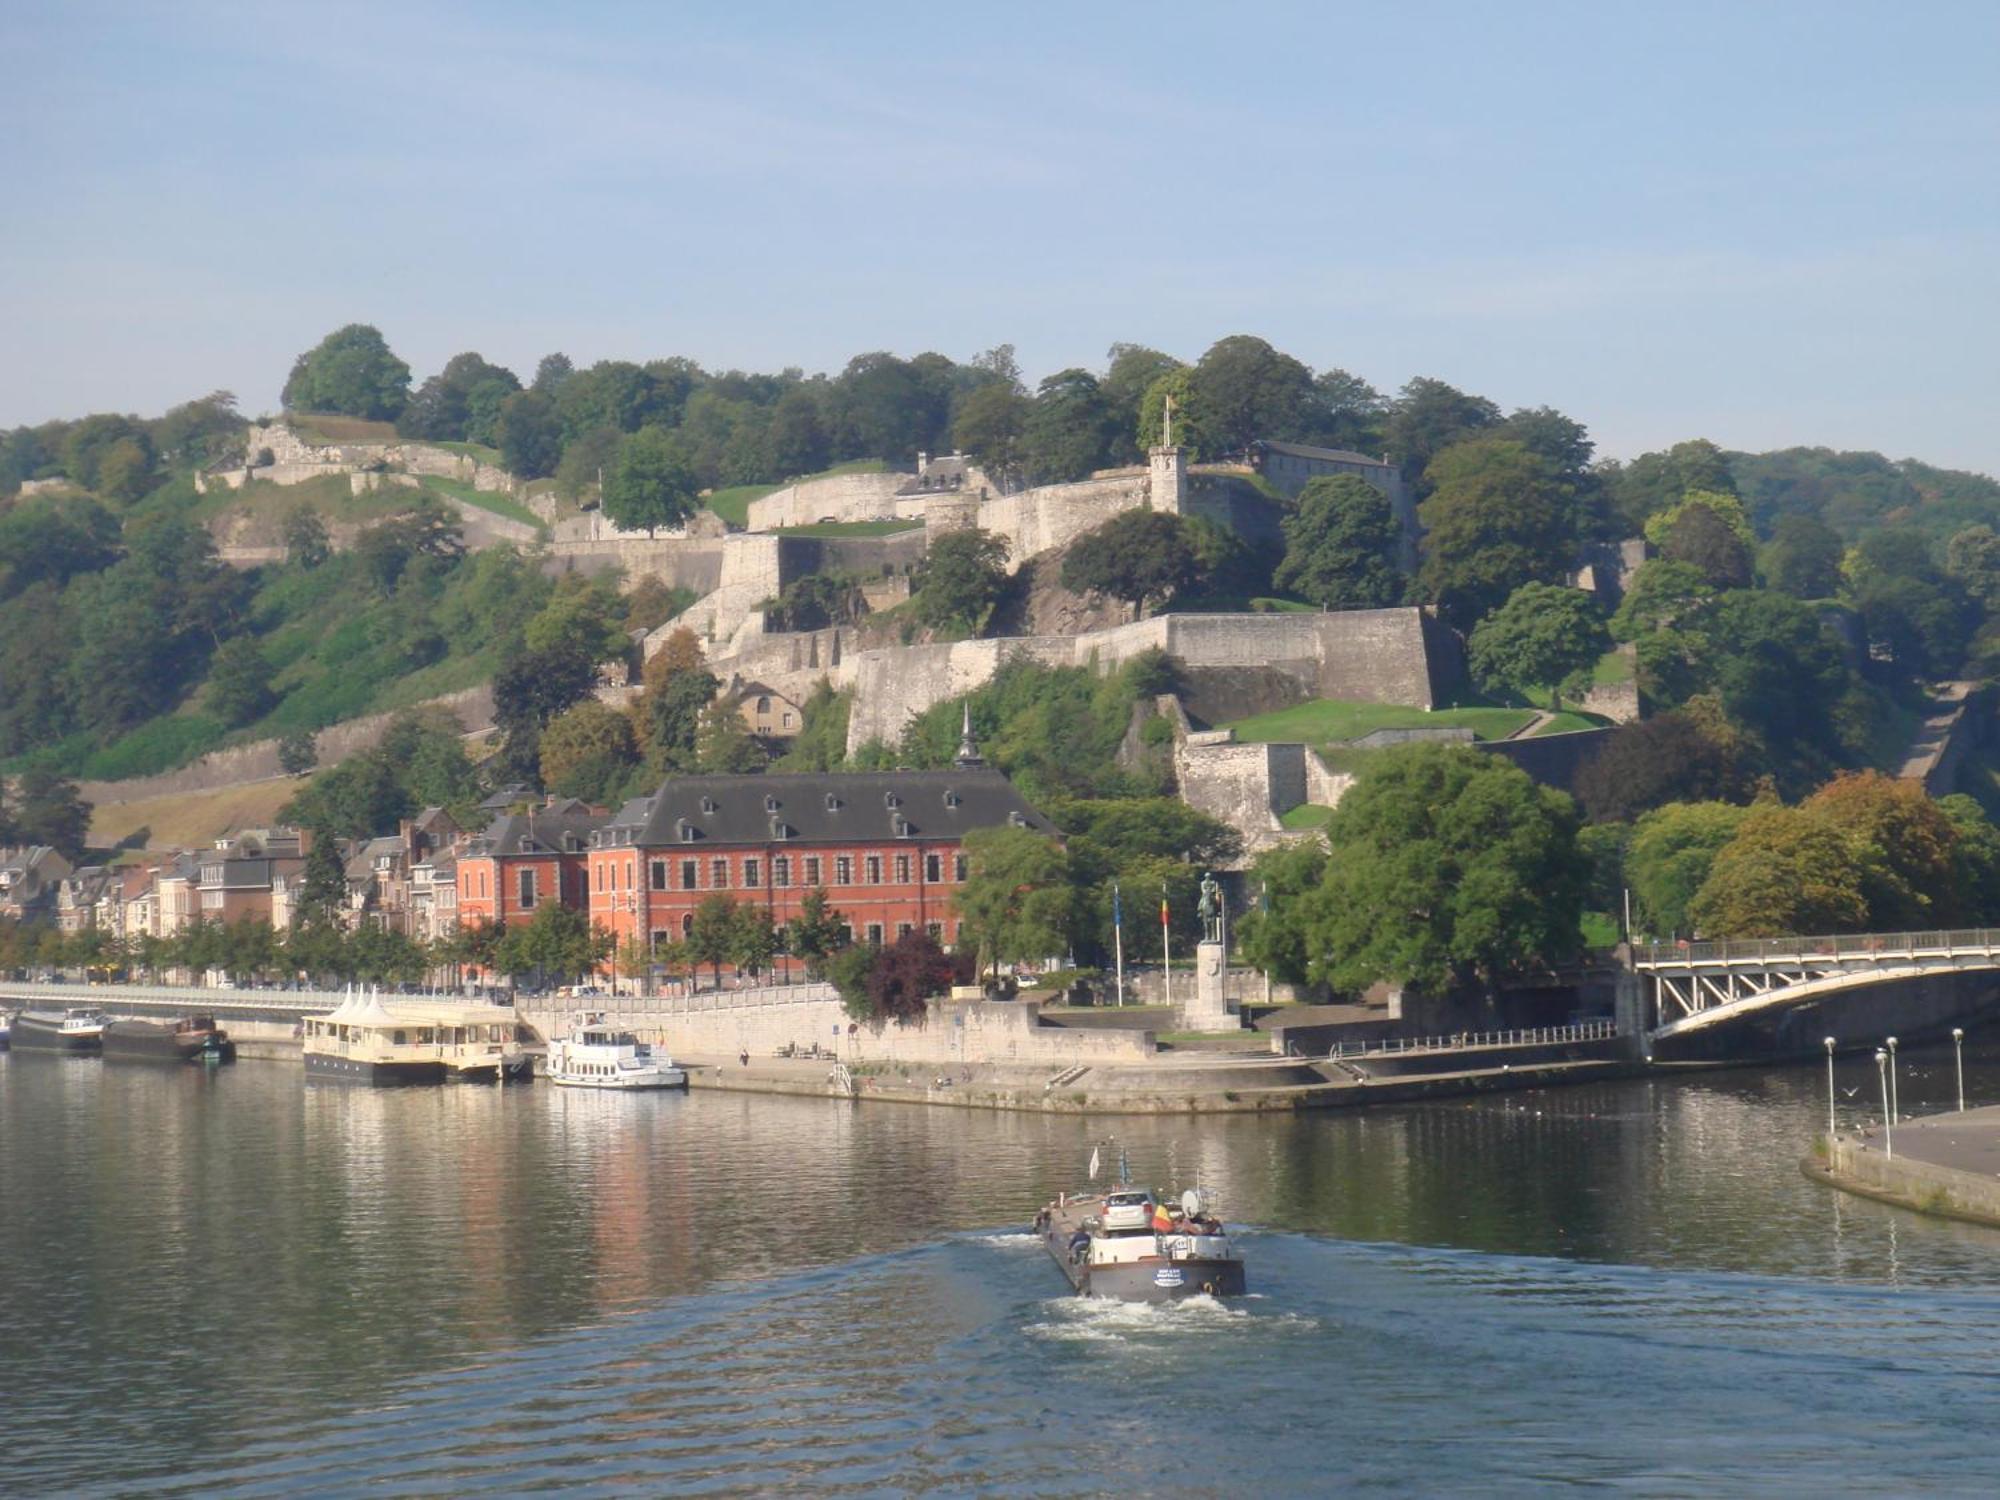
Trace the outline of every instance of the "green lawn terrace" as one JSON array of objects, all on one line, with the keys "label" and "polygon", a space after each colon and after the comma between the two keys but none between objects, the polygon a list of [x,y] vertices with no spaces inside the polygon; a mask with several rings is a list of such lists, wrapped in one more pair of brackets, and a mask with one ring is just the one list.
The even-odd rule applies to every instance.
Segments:
[{"label": "green lawn terrace", "polygon": [[1476,741],[1514,738],[1526,731],[1542,735],[1597,728],[1605,722],[1594,717],[1567,711],[1550,715],[1541,723],[1542,711],[1532,707],[1466,706],[1428,710],[1392,704],[1325,699],[1304,703],[1221,726],[1232,730],[1239,743],[1304,743],[1320,751],[1354,749],[1353,742],[1381,730],[1467,729]]}]

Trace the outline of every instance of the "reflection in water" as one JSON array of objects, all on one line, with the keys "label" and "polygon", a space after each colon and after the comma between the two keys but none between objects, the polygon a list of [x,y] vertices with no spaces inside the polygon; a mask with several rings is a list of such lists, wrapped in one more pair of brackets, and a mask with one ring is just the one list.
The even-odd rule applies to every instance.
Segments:
[{"label": "reflection in water", "polygon": [[[369,1089],[304,1083],[285,1066],[166,1070],[17,1055],[0,1062],[0,1261],[12,1313],[0,1340],[10,1479],[35,1489],[459,1487],[579,1482],[599,1487],[1091,1488],[1080,1472],[1323,1488],[1332,1455],[1348,1478],[1395,1483],[1399,1451],[1469,1483],[1580,1472],[1666,1491],[1742,1479],[1779,1460],[1804,1479],[1892,1473],[1873,1445],[1897,1425],[1924,1438],[1900,1475],[1949,1491],[1979,1472],[1970,1397],[1998,1374],[1982,1340],[2000,1233],[1920,1219],[1826,1191],[1795,1166],[1824,1120],[1823,1071],[1705,1074],[1371,1112],[1276,1119],[1077,1119],[724,1094],[620,1096],[538,1088]],[[1208,1185],[1246,1234],[1254,1298],[1164,1311],[1076,1304],[1020,1226],[1041,1201],[1079,1183],[1091,1145],[1115,1136],[1143,1182]],[[1907,1108],[1939,1107],[1955,1087],[1948,1064],[1914,1058],[1902,1084]],[[1969,1092],[2000,1099],[2000,1069],[1968,1055]],[[1854,1089],[1873,1078],[1865,1058],[1839,1080]],[[1649,1446],[1620,1437],[1646,1411]]]}]

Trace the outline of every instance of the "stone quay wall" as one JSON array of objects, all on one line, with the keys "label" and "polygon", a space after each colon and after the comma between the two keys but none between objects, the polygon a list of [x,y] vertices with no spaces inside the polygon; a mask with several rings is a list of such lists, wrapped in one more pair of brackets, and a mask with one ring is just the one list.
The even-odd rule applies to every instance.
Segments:
[{"label": "stone quay wall", "polygon": [[932,1000],[921,1023],[861,1024],[850,1034],[850,1021],[831,985],[807,984],[679,997],[596,997],[558,1002],[567,1010],[521,1008],[519,1018],[547,1037],[565,1033],[573,1010],[590,1005],[675,1053],[715,1056],[747,1052],[765,1058],[785,1046],[834,1048],[842,1062],[1004,1063],[1063,1066],[1148,1062],[1154,1054],[1153,1033],[1140,1031],[1087,1031],[1041,1024],[1039,1002]]},{"label": "stone quay wall", "polygon": [[1906,1151],[1913,1132],[1899,1125],[1896,1134],[1898,1154],[1890,1159],[1878,1148],[1875,1140],[1839,1135],[1828,1144],[1824,1165],[1815,1171],[1809,1161],[1808,1172],[1838,1187],[1939,1215],[2000,1226],[2000,1178],[1920,1159]]}]

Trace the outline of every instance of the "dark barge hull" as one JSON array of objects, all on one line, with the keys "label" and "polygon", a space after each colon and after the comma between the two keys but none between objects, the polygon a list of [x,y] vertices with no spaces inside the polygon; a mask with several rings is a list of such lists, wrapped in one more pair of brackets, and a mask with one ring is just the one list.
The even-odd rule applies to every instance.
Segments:
[{"label": "dark barge hull", "polygon": [[98,1055],[102,1049],[102,1035],[63,1034],[58,1024],[23,1014],[14,1018],[10,1030],[10,1045],[12,1049],[54,1052],[69,1055]]},{"label": "dark barge hull", "polygon": [[1242,1296],[1248,1291],[1244,1263],[1239,1259],[1228,1260],[1152,1257],[1124,1264],[1093,1267],[1071,1258],[1067,1242],[1076,1225],[1058,1220],[1042,1233],[1044,1246],[1078,1296],[1109,1298],[1124,1301],[1163,1303],[1199,1296]]},{"label": "dark barge hull", "polygon": [[308,1052],[303,1056],[307,1077],[371,1085],[436,1084],[445,1081],[446,1067],[442,1061],[421,1061],[374,1063],[327,1056]]},{"label": "dark barge hull", "polygon": [[173,1063],[196,1061],[209,1054],[218,1062],[235,1060],[235,1046],[222,1031],[191,1033],[182,1032],[170,1025],[140,1020],[122,1020],[109,1023],[104,1031],[103,1050],[106,1058]]}]

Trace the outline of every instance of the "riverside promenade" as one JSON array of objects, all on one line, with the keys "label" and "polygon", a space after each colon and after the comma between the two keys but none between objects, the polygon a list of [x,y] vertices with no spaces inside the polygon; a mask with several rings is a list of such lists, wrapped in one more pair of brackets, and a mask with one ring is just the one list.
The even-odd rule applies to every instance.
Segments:
[{"label": "riverside promenade", "polygon": [[1801,1164],[1807,1175],[1842,1190],[1925,1213],[2000,1227],[2000,1105],[1964,1111],[1953,1111],[1898,1123],[1891,1138],[1880,1126],[1833,1138],[1823,1154],[1816,1153]]}]

